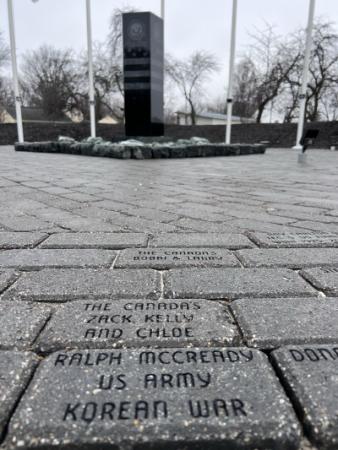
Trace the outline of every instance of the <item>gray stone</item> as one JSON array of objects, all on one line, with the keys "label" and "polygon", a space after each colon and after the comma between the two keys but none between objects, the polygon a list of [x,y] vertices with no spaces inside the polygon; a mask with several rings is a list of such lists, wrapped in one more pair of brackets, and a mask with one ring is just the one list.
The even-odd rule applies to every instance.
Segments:
[{"label": "gray stone", "polygon": [[338,446],[338,417],[337,413],[338,395],[338,378],[337,374],[338,354],[338,345],[320,345],[322,346],[290,347],[277,350],[272,353],[273,361],[295,403],[304,424],[305,431],[311,442],[321,450],[336,450]]},{"label": "gray stone", "polygon": [[303,270],[300,274],[305,278],[314,286],[318,289],[324,291],[326,295],[335,296],[335,294],[338,298],[338,267],[319,267],[311,269]]},{"label": "gray stone", "polygon": [[240,265],[236,257],[228,249],[206,248],[149,248],[145,249],[129,249],[121,251],[118,256],[114,267],[119,268],[143,268],[168,269],[178,267],[239,267]]},{"label": "gray stone", "polygon": [[222,269],[215,268],[211,269],[173,269],[164,274],[164,293],[167,298],[196,298],[219,299],[233,299],[247,296],[254,297],[267,297],[314,296],[316,293],[302,278],[292,271],[287,269]]},{"label": "gray stone", "polygon": [[0,232],[0,249],[12,249],[27,248],[34,247],[44,240],[49,235],[40,233],[18,232]]},{"label": "gray stone", "polygon": [[56,445],[60,449],[78,448],[109,449],[200,449],[207,450],[234,449],[297,450],[300,442],[300,429],[296,416],[265,355],[257,351],[244,348],[216,349],[199,348],[186,349],[146,350],[104,350],[55,353],[42,363],[14,415],[9,427],[8,449],[31,448],[51,448]]},{"label": "gray stone", "polygon": [[299,232],[295,233],[249,233],[250,238],[261,247],[268,248],[286,248],[317,247],[321,248],[328,247],[338,247],[338,234],[305,231],[302,233]]},{"label": "gray stone", "polygon": [[131,157],[134,159],[142,160],[145,159],[151,159],[152,157],[152,148],[150,147],[140,146],[142,147],[136,147],[132,148],[131,153]]},{"label": "gray stone", "polygon": [[79,143],[74,143],[74,144],[67,145],[69,144],[62,144],[62,146],[59,145],[60,150],[64,151],[66,153],[77,154],[81,154],[81,144]]},{"label": "gray stone", "polygon": [[204,233],[163,233],[153,238],[149,243],[149,247],[221,247],[233,250],[245,248],[249,248],[253,246],[247,237],[241,234]]},{"label": "gray stone", "polygon": [[156,158],[157,159],[162,158],[166,158],[164,159],[170,158],[170,148],[160,146],[152,149],[152,158]]},{"label": "gray stone", "polygon": [[160,297],[160,274],[152,270],[143,269],[135,270],[107,270],[75,269],[60,270],[47,269],[30,273],[24,273],[15,285],[8,289],[4,295],[4,299],[52,302],[63,302],[72,300],[91,299],[100,299],[105,298],[110,299],[137,298],[154,299]]},{"label": "gray stone", "polygon": [[299,269],[305,267],[328,266],[338,266],[338,248],[327,248],[323,249],[313,248],[298,248],[294,249],[289,248],[285,249],[256,249],[242,250],[238,251],[237,255],[246,267],[286,267],[294,269]]},{"label": "gray stone", "polygon": [[34,249],[32,250],[9,250],[0,252],[0,267],[17,268],[25,270],[34,270],[46,268],[82,268],[89,267],[93,268],[102,267],[109,267],[112,263],[116,256],[116,252],[105,250],[92,250],[85,249],[81,250],[47,249]]},{"label": "gray stone", "polygon": [[236,327],[225,306],[217,302],[211,302],[204,300],[149,301],[125,300],[103,301],[92,302],[86,301],[72,302],[63,306],[56,312],[38,340],[37,347],[39,351],[44,353],[66,348],[124,348],[148,346],[155,347],[214,346],[235,345],[239,344],[239,336]]},{"label": "gray stone", "polygon": [[39,305],[39,306],[23,302],[4,301],[0,301],[0,350],[21,349],[29,349],[45,324],[51,313],[50,309]]},{"label": "gray stone", "polygon": [[39,246],[42,248],[92,248],[115,249],[121,249],[129,247],[146,247],[148,238],[146,234],[138,233],[59,233],[51,236]]},{"label": "gray stone", "polygon": [[244,341],[250,346],[268,349],[290,344],[325,343],[338,342],[338,331],[337,327],[338,319],[338,303],[337,299],[327,298],[310,298],[306,299],[302,298],[270,299],[239,299],[232,303],[230,307],[242,332]]},{"label": "gray stone", "polygon": [[84,155],[92,155],[90,154],[94,153],[94,143],[82,143],[80,144],[81,154]]},{"label": "gray stone", "polygon": [[17,279],[18,275],[16,273],[12,271],[8,271],[0,270],[0,293],[6,289],[9,286]]},{"label": "gray stone", "polygon": [[37,357],[31,353],[26,352],[24,353],[4,351],[0,353],[0,439],[2,439],[11,413],[17,402],[21,394],[24,390],[31,376],[32,372],[37,364]]},{"label": "gray stone", "polygon": [[111,143],[108,144],[106,143],[102,144],[96,144],[94,147],[93,152],[93,156],[101,156],[120,159],[130,159],[131,157],[131,150],[128,148],[123,148],[115,145]]},{"label": "gray stone", "polygon": [[[187,147],[182,145],[181,146],[177,145],[177,146],[171,148],[170,155],[171,158],[184,158],[188,156]],[[195,154],[194,156],[196,156]]]}]

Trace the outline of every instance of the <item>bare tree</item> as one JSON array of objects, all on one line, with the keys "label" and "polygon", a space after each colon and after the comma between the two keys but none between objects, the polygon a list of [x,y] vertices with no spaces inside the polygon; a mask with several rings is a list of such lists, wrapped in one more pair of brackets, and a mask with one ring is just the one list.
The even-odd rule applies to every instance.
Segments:
[{"label": "bare tree", "polygon": [[235,86],[234,95],[233,114],[242,117],[252,117],[255,113],[257,109],[256,95],[258,87],[258,76],[255,65],[250,57],[244,57],[237,65],[234,78],[234,84]]},{"label": "bare tree", "polygon": [[207,52],[201,51],[197,51],[186,59],[179,59],[172,56],[167,56],[166,67],[166,73],[173,81],[183,96],[189,107],[192,124],[196,124],[196,115],[199,103],[204,94],[204,87],[205,83],[210,77],[214,73],[219,70],[219,65],[215,56]]},{"label": "bare tree", "polygon": [[107,41],[107,45],[110,52],[111,57],[118,63],[122,65],[123,61],[123,34],[122,15],[125,13],[136,12],[137,10],[133,7],[129,6],[125,6],[121,8],[115,8],[111,16],[110,21],[109,33]]},{"label": "bare tree", "polygon": [[226,113],[226,93],[224,90],[223,95],[219,94],[217,95],[213,98],[205,102],[204,106],[207,111],[215,113],[224,114]]},{"label": "bare tree", "polygon": [[338,120],[338,86],[332,86],[331,88],[327,89],[324,95],[320,99],[320,105],[321,115],[325,120],[330,121],[334,121]]},{"label": "bare tree", "polygon": [[124,94],[123,71],[123,26],[122,15],[125,13],[136,12],[137,10],[131,6],[124,6],[123,8],[115,8],[111,16],[109,34],[106,42],[107,54],[110,59],[110,71],[114,77],[111,79],[114,90],[114,105],[113,109],[115,117],[123,120],[124,112]]},{"label": "bare tree", "polygon": [[[335,112],[336,108],[334,98],[338,88],[338,32],[330,22],[320,19],[315,23],[313,37],[313,44],[310,61],[308,89],[308,93],[306,103],[306,119],[310,121],[320,120],[322,118],[336,117]],[[303,30],[294,34],[290,41],[289,52],[294,54],[297,52],[301,55],[291,71],[286,77],[285,88],[283,95],[280,99],[280,111],[284,113],[284,122],[290,122],[298,116],[299,102],[299,96],[302,79],[304,44],[304,35],[305,31]]]},{"label": "bare tree", "polygon": [[79,75],[74,63],[75,59],[72,51],[67,49],[63,50],[50,46],[45,45],[34,51],[26,53],[23,58],[22,71],[24,81],[22,84],[24,100],[31,106],[41,107],[47,117],[53,119],[62,117],[64,112],[70,111],[77,106],[78,100],[76,97],[77,88],[79,81]]},{"label": "bare tree", "polygon": [[2,70],[7,64],[9,60],[9,56],[10,52],[9,53],[9,48],[4,39],[1,32],[0,33],[0,70]]},{"label": "bare tree", "polygon": [[256,104],[256,122],[260,123],[268,104],[273,108],[273,103],[285,88],[285,84],[288,77],[293,71],[300,59],[300,52],[290,52],[291,43],[288,37],[283,39],[275,33],[271,25],[267,24],[265,29],[257,30],[250,35],[252,39],[252,43],[250,47],[250,56],[245,56],[248,61],[247,65],[251,65],[252,79],[255,85],[254,101]]},{"label": "bare tree", "polygon": [[13,107],[15,106],[15,102],[14,93],[12,87],[12,82],[8,77],[2,76],[0,78],[0,123],[3,122],[6,115],[6,109],[9,107]]},{"label": "bare tree", "polygon": [[[123,119],[122,97],[123,87],[119,84],[122,77],[121,67],[115,64],[110,55],[105,44],[99,43],[95,43],[94,48],[94,58],[93,62],[96,118],[100,121],[105,115],[109,114],[119,120]],[[88,77],[88,67],[87,54],[81,54],[79,63],[80,67],[80,71],[83,75],[81,78],[80,89],[76,96],[79,100],[79,107],[85,118],[89,117]]]},{"label": "bare tree", "polygon": [[168,77],[165,72],[164,83],[164,117],[165,123],[170,123],[174,124],[177,120],[176,111],[177,113],[177,103],[178,101],[176,89],[174,82]]},{"label": "bare tree", "polygon": [[314,28],[313,49],[310,67],[310,80],[308,86],[310,92],[307,101],[307,120],[312,121],[319,120],[321,115],[321,99],[334,88],[338,90],[338,34],[331,23],[319,21]]},{"label": "bare tree", "polygon": [[5,75],[3,74],[3,70],[7,65],[9,61],[9,49],[0,31],[0,122],[2,121],[6,106],[12,106],[13,100],[13,96],[11,87],[9,81]]}]

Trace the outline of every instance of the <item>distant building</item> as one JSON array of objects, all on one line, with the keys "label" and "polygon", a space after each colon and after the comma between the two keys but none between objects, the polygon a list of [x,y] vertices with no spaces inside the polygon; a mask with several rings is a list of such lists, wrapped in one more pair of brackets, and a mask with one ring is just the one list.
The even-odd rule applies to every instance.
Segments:
[{"label": "distant building", "polygon": [[[196,125],[226,125],[227,121],[227,115],[219,113],[209,112],[203,112],[196,115]],[[189,113],[178,111],[176,114],[177,119],[176,123],[179,125],[191,125],[191,116]],[[235,124],[254,122],[254,119],[247,118],[243,118],[238,116],[232,116],[232,123]]]},{"label": "distant building", "polygon": [[119,121],[111,115],[108,114],[100,120],[99,119],[98,123],[103,124],[111,124],[113,125],[121,123],[121,121]]},{"label": "distant building", "polygon": [[15,117],[14,117],[4,108],[0,106],[0,123],[16,123]]},{"label": "distant building", "polygon": [[84,117],[83,112],[76,108],[73,108],[72,111],[69,111],[64,114],[73,122],[76,123],[81,123],[84,119]]},{"label": "distant building", "polygon": [[[51,123],[49,122],[58,123],[80,123],[84,120],[84,116],[82,112],[75,108],[70,112],[66,112],[58,119],[47,117],[46,116],[42,108],[30,107],[21,107],[23,122],[26,123]],[[16,114],[15,107],[0,107],[0,123],[16,123]],[[99,124],[117,124],[122,122],[120,121],[107,112],[105,116],[101,120],[97,120]]]},{"label": "distant building", "polygon": [[[30,107],[23,107],[21,108],[23,123],[46,123],[50,122],[57,123],[72,123],[72,119],[65,114],[61,117],[57,119],[51,119],[46,116],[42,108]],[[0,116],[0,123],[16,123],[16,114],[15,107],[3,107]]]}]

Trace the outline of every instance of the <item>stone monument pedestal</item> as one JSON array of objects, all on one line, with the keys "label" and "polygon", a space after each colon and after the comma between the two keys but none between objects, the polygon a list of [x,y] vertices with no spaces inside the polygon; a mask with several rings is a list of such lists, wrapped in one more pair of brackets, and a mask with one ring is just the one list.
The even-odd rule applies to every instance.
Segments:
[{"label": "stone monument pedestal", "polygon": [[124,73],[125,103],[125,131],[127,136],[160,136],[164,134],[164,114],[163,110],[164,98],[164,51],[163,20],[151,13],[142,12],[140,13],[129,13],[123,14]]}]

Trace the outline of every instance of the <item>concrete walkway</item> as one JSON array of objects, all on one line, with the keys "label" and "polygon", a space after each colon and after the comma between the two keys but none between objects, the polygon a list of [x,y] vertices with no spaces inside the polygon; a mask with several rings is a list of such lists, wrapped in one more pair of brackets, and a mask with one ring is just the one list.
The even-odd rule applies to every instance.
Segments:
[{"label": "concrete walkway", "polygon": [[297,154],[290,150],[268,150],[267,155],[177,160],[124,161],[64,155],[15,153],[12,147],[0,147],[0,430],[2,449],[103,449],[136,450],[301,449],[338,449],[338,152],[309,150],[307,165],[297,165]]}]

